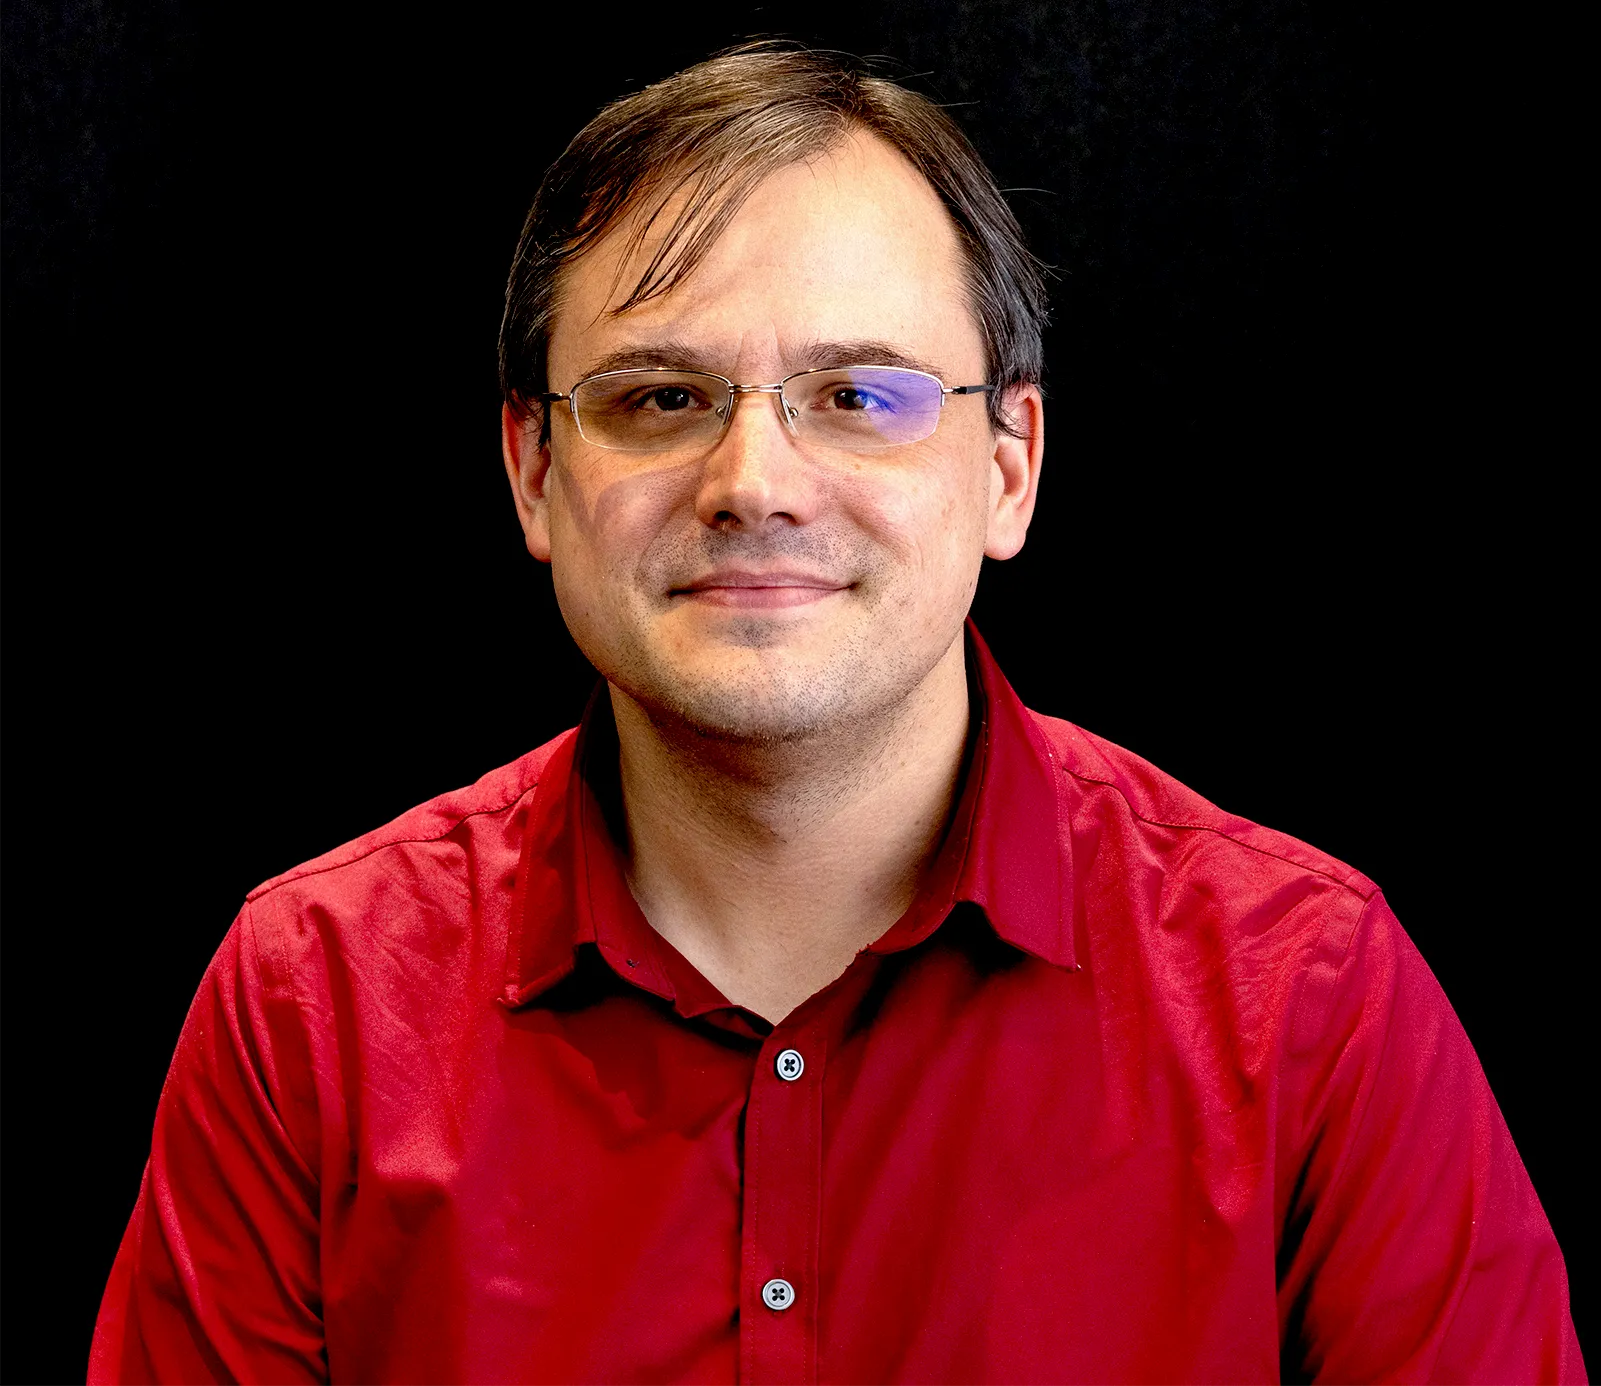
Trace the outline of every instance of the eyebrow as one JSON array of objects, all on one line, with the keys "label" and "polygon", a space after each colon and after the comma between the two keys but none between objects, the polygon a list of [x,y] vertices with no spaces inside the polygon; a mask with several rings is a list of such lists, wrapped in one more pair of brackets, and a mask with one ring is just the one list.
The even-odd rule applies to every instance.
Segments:
[{"label": "eyebrow", "polygon": [[656,342],[625,347],[611,352],[591,362],[580,372],[580,378],[612,371],[661,368],[700,371],[715,373],[710,355],[676,339],[667,339]]},{"label": "eyebrow", "polygon": [[802,352],[795,368],[799,370],[818,369],[852,365],[871,365],[892,366],[921,371],[944,379],[944,373],[938,365],[916,357],[887,342],[871,339],[858,339],[832,342],[814,342]]},{"label": "eyebrow", "polygon": [[[872,365],[893,366],[920,371],[945,379],[942,368],[889,343],[874,338],[811,342],[787,359],[783,368],[786,375],[808,370],[837,368],[852,365]],[[726,377],[726,360],[675,338],[621,347],[594,360],[581,372],[580,379],[612,371],[647,369],[693,370]]]}]

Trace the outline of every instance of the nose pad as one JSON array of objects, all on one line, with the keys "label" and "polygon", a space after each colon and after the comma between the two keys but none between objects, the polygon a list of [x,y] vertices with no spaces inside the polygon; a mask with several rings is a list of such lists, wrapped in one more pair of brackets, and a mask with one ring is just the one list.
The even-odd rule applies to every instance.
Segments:
[{"label": "nose pad", "polygon": [[746,387],[736,389],[726,405],[714,411],[726,428],[731,421],[733,410],[741,398],[750,395],[765,394],[772,398],[780,419],[791,436],[797,436],[796,422],[800,412],[788,401],[778,387]]}]

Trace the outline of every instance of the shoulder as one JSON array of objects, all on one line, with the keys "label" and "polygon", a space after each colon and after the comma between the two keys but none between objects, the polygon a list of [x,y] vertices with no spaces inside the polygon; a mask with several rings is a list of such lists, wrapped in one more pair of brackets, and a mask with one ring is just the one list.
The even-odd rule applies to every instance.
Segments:
[{"label": "shoulder", "polygon": [[308,921],[314,933],[342,927],[365,927],[437,922],[438,913],[478,908],[484,894],[503,882],[509,891],[517,867],[523,823],[534,792],[552,755],[573,732],[569,731],[514,761],[487,773],[471,785],[430,799],[381,827],[262,883],[246,896],[245,911],[259,934],[305,933]]},{"label": "shoulder", "polygon": [[1378,929],[1385,950],[1407,947],[1375,884],[1359,871],[1303,841],[1226,812],[1136,754],[1063,721],[1034,714],[1063,782],[1065,848],[1071,860],[1077,935],[1110,1025],[1132,1034],[1159,1035],[1202,1076],[1200,1101],[1238,1107],[1278,1065],[1311,1062],[1337,1040],[1328,1022],[1342,984],[1358,1004],[1386,987],[1383,960],[1366,947]]},{"label": "shoulder", "polygon": [[1318,876],[1365,903],[1379,888],[1361,872],[1301,840],[1227,812],[1133,752],[1060,719],[1031,712],[1065,776],[1100,810],[1116,813],[1183,848],[1187,855],[1199,849],[1221,853],[1255,869]]},{"label": "shoulder", "polygon": [[1227,812],[1136,754],[1059,719],[1032,713],[1064,780],[1068,838],[1076,886],[1085,899],[1090,949],[1106,956],[1142,955],[1145,967],[1173,968],[1196,984],[1223,984],[1252,994],[1247,1010],[1262,1002],[1262,986],[1271,975],[1287,984],[1310,968],[1339,967],[1372,903],[1383,901],[1377,886],[1360,871],[1302,841]]}]

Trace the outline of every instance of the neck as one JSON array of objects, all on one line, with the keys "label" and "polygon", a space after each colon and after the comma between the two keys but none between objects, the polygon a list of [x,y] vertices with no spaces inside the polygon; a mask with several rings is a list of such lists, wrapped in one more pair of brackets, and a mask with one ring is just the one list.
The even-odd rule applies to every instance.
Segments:
[{"label": "neck", "polygon": [[648,921],[734,1002],[775,1021],[841,973],[856,953],[882,935],[908,908],[940,845],[958,787],[968,716],[964,647],[960,638],[911,695],[885,714],[799,742],[754,744],[713,741],[659,719],[614,686],[611,693],[619,740],[622,798],[628,827],[631,887]]}]

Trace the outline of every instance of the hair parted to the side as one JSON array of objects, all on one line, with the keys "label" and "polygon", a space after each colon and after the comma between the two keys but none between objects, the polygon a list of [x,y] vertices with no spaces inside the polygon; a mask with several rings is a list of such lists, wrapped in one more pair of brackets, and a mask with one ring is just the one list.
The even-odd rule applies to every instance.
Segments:
[{"label": "hair parted to the side", "polygon": [[823,154],[859,130],[873,133],[899,151],[927,180],[951,215],[964,255],[969,302],[983,337],[989,383],[1001,387],[988,396],[993,426],[1012,431],[1004,410],[1005,387],[1040,381],[1046,295],[1040,267],[1025,245],[1018,223],[975,150],[951,118],[929,99],[885,79],[868,75],[855,59],[765,40],[729,50],[609,105],[583,128],[547,172],[524,224],[509,276],[499,347],[502,398],[519,418],[538,410],[533,397],[550,389],[546,358],[564,270],[628,216],[631,251],[636,250],[669,203],[682,195],[680,208],[646,269],[616,313],[666,293],[692,273],[759,183],[780,168]]}]

